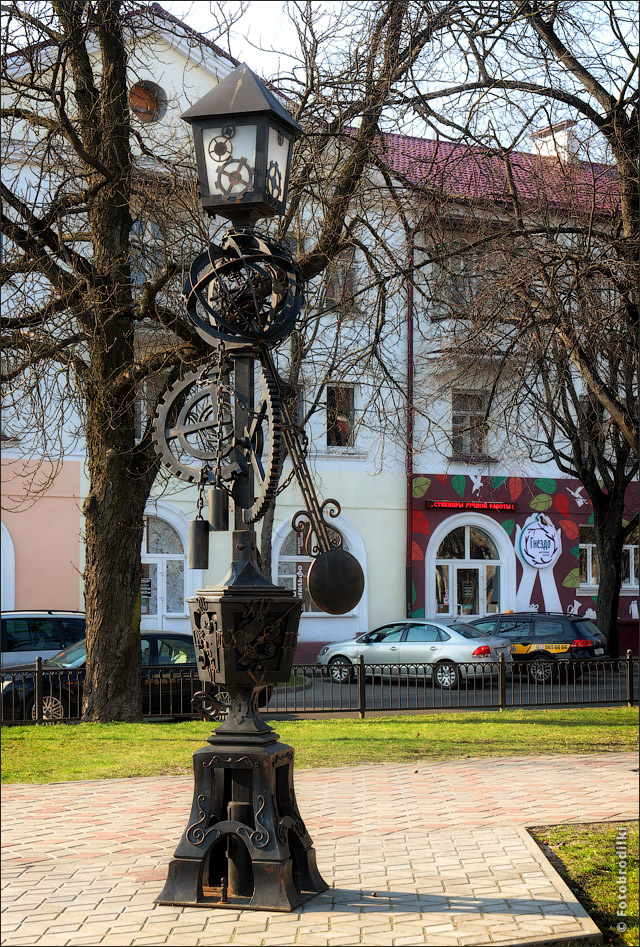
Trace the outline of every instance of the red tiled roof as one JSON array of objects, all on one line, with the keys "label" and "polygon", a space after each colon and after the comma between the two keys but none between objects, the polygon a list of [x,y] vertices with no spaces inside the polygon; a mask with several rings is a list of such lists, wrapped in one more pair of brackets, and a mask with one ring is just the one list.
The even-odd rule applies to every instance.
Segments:
[{"label": "red tiled roof", "polygon": [[[421,186],[446,198],[501,203],[511,200],[504,160],[488,149],[452,142],[385,133],[382,140],[380,155],[387,167],[407,183]],[[606,216],[614,213],[619,203],[617,169],[613,166],[583,162],[564,163],[554,157],[543,157],[533,154],[512,152],[509,157],[513,180],[520,201],[529,207],[533,205],[561,209],[573,208],[584,212],[595,208],[599,214]]]}]

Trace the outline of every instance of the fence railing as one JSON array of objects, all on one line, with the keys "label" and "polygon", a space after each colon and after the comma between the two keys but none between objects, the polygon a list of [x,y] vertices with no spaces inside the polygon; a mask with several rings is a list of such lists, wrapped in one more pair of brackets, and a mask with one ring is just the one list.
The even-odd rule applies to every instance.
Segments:
[{"label": "fence railing", "polygon": [[[628,652],[625,658],[584,661],[524,662],[496,661],[450,665],[447,674],[435,673],[433,664],[365,664],[362,659],[353,665],[323,666],[317,665],[295,665],[290,682],[270,688],[260,704],[268,715],[308,716],[330,714],[368,715],[389,712],[419,712],[456,709],[472,710],[523,707],[634,704],[638,694],[638,660]],[[40,659],[32,671],[2,671],[2,723],[41,723],[81,720],[84,670],[44,670]],[[203,687],[194,668],[180,668],[175,666],[143,670],[143,716],[187,719],[196,716],[191,700]]]}]

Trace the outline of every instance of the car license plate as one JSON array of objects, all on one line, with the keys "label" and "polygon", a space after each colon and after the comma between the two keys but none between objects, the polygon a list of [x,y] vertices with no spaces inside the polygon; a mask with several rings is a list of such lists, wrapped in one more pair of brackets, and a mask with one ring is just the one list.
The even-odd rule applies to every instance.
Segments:
[{"label": "car license plate", "polygon": [[594,651],[595,655],[603,655],[604,653],[604,649],[602,648],[595,648]]}]

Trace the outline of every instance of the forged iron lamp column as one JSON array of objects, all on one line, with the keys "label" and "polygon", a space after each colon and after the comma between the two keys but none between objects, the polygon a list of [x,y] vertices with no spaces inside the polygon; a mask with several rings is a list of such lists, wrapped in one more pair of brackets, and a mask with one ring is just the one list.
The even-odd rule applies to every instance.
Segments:
[{"label": "forged iron lamp column", "polygon": [[[327,887],[316,866],[315,851],[296,804],[293,783],[294,753],[262,718],[257,705],[265,686],[289,680],[303,603],[290,591],[270,583],[258,570],[255,525],[274,501],[286,446],[307,505],[293,520],[321,565],[316,583],[321,606],[335,612],[351,610],[361,596],[364,583],[359,565],[342,547],[341,535],[323,521],[326,508],[335,516],[340,506],[332,500],[320,505],[306,466],[304,438],[291,423],[285,383],[278,376],[271,350],[291,332],[304,300],[300,276],[286,249],[251,229],[258,218],[284,212],[293,141],[301,130],[254,74],[243,64],[183,116],[193,127],[202,203],[207,212],[229,218],[235,226],[218,246],[212,245],[193,262],[184,290],[188,317],[212,350],[212,359],[174,385],[163,398],[154,421],[154,443],[165,464],[179,478],[199,485],[199,516],[191,525],[199,548],[190,551],[190,563],[205,569],[207,529],[226,529],[229,503],[233,511],[231,567],[221,586],[198,591],[189,606],[201,682],[201,708],[215,718],[215,701],[206,694],[212,685],[225,688],[231,698],[227,717],[194,757],[194,797],[189,820],[172,860],[159,903],[289,911]],[[209,524],[201,516],[204,490],[209,491]],[[260,364],[260,392],[256,402],[254,362]],[[352,579],[344,586],[345,566]]]}]

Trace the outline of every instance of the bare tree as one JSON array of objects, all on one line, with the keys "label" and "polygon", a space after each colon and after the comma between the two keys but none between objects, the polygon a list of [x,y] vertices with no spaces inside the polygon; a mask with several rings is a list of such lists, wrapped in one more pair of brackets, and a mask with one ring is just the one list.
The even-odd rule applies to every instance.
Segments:
[{"label": "bare tree", "polygon": [[[441,350],[492,393],[486,408],[502,418],[510,436],[536,457],[553,458],[561,470],[582,480],[593,504],[595,537],[601,566],[597,613],[613,654],[617,652],[617,621],[622,545],[636,521],[624,521],[625,493],[637,473],[638,427],[638,96],[637,21],[628,3],[543,4],[519,2],[496,4],[460,3],[448,52],[455,50],[463,80],[416,94],[413,103],[426,119],[457,138],[455,146],[442,142],[429,200],[439,202],[427,247],[431,270],[428,302],[439,318]],[[547,127],[536,131],[534,154],[524,153],[526,137],[539,121]],[[457,183],[467,181],[466,205],[455,198]]]},{"label": "bare tree", "polygon": [[[87,665],[84,718],[90,720],[133,719],[140,715],[140,553],[145,503],[158,471],[148,426],[136,438],[136,404],[144,388],[152,409],[160,375],[170,381],[205,355],[177,300],[183,262],[212,237],[197,210],[191,155],[182,138],[156,138],[153,125],[139,127],[132,120],[128,75],[155,50],[154,16],[164,30],[183,28],[158,8],[115,0],[55,0],[51,3],[7,3],[4,7],[3,112],[7,171],[2,184],[5,249],[2,267],[6,303],[3,331],[6,403],[13,434],[33,435],[41,453],[59,457],[72,423],[86,444],[89,491],[84,506],[86,562]],[[307,237],[300,264],[304,278],[317,281],[332,258],[359,243],[358,233],[370,229],[363,208],[371,183],[367,173],[384,115],[436,33],[447,25],[451,2],[426,5],[380,0],[356,6],[347,3],[337,25],[348,23],[340,75],[331,72],[337,58],[322,60],[309,5],[298,7],[301,34],[306,37],[304,73],[282,78],[282,88],[297,104],[297,117],[309,131],[299,148],[289,213],[278,232],[282,238],[304,217]],[[383,306],[372,337],[361,337],[375,361],[384,324]],[[310,310],[299,350],[303,354],[317,337]],[[231,26],[223,5],[214,4],[221,17],[218,34]],[[363,241],[362,253],[372,263],[375,256]],[[292,361],[293,379],[300,359],[294,349]]]}]

